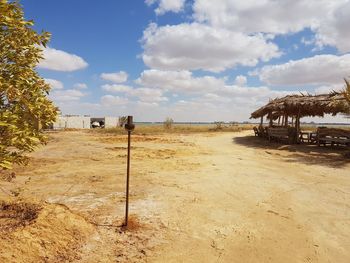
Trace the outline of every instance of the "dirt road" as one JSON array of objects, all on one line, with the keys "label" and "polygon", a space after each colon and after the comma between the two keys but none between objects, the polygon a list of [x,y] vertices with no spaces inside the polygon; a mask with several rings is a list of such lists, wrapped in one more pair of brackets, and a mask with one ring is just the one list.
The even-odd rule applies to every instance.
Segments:
[{"label": "dirt road", "polygon": [[[81,246],[77,262],[308,262],[350,262],[350,162],[341,156],[342,151],[315,147],[272,145],[250,136],[252,132],[179,135],[133,136],[131,191],[131,211],[134,227],[132,231],[122,232],[116,226],[123,222],[126,138],[122,136],[111,136],[82,132],[62,132],[52,134],[50,143],[33,154],[29,166],[16,170],[17,178],[10,182],[2,182],[2,187],[7,193],[14,192],[25,200],[34,199],[66,205],[72,212],[85,218],[87,223],[94,226],[96,230]],[[3,200],[7,196],[1,191],[0,196]]]}]

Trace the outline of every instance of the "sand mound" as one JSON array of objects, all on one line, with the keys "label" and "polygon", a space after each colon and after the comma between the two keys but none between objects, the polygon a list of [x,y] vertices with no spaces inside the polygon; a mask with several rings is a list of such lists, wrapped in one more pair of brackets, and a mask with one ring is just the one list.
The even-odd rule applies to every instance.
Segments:
[{"label": "sand mound", "polygon": [[73,213],[66,207],[62,205],[44,203],[40,204],[25,203],[21,202],[15,203],[10,203],[0,202],[0,262],[68,262],[79,259],[79,250],[86,240],[96,229],[82,217]]}]

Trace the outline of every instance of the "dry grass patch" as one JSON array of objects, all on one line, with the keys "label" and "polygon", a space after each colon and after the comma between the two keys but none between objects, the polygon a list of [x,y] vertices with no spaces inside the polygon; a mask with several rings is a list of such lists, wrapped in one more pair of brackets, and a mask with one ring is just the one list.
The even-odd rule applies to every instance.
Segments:
[{"label": "dry grass patch", "polygon": [[0,231],[5,232],[12,231],[19,227],[28,225],[34,221],[38,216],[39,211],[41,210],[41,206],[37,204],[25,203],[21,202],[17,203],[11,203],[2,201],[0,204]]},{"label": "dry grass patch", "polygon": [[[245,124],[235,125],[225,125],[225,124],[220,127],[216,127],[214,124],[202,125],[179,124],[175,124],[170,128],[166,128],[162,125],[154,125],[136,124],[135,131],[134,129],[133,134],[138,135],[144,135],[167,134],[189,134],[196,133],[219,132],[237,132],[252,129],[255,125],[248,124],[244,125]],[[125,128],[119,127],[118,128],[96,129],[90,130],[91,133],[106,134],[121,135],[126,134]]]},{"label": "dry grass patch", "polygon": [[[177,139],[171,138],[157,137],[145,135],[133,135],[131,140],[133,143],[136,142],[143,142],[162,143],[182,143],[182,141]],[[119,135],[113,136],[115,135],[108,135],[110,136],[97,137],[96,139],[104,143],[127,143],[127,136],[125,135],[123,136]]]},{"label": "dry grass patch", "polygon": [[38,204],[34,203],[14,202],[14,203],[2,201],[0,205],[0,248],[0,262],[71,262],[80,258],[80,249],[87,239],[96,229],[82,217],[70,211],[66,206],[43,203]]}]

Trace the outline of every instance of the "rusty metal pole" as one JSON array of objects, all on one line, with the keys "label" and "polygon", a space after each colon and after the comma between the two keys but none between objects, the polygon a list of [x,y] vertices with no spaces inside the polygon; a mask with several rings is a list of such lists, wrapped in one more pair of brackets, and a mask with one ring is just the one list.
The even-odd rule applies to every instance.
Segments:
[{"label": "rusty metal pole", "polygon": [[131,131],[128,131],[128,143],[127,160],[127,170],[126,187],[126,200],[125,217],[125,221],[124,226],[127,226],[128,222],[128,218],[129,202],[129,186],[130,168],[130,147],[131,135]]},{"label": "rusty metal pole", "polygon": [[131,139],[131,132],[134,128],[135,126],[133,123],[133,118],[132,116],[128,116],[128,121],[126,125],[125,123],[125,128],[128,132],[128,141],[127,160],[127,169],[126,188],[126,199],[125,216],[125,220],[123,226],[126,227],[127,227],[128,223],[129,203],[129,187],[130,169],[130,157]]}]

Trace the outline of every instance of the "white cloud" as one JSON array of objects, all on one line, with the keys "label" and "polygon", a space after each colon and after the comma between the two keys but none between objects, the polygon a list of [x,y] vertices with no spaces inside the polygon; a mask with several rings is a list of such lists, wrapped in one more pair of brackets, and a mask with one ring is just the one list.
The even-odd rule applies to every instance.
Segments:
[{"label": "white cloud", "polygon": [[150,6],[157,2],[158,2],[158,6],[155,10],[156,14],[158,15],[162,15],[166,13],[171,11],[172,12],[177,13],[183,10],[185,4],[185,0],[146,0],[145,3]]},{"label": "white cloud", "polygon": [[116,84],[112,85],[106,84],[101,86],[102,90],[112,93],[117,93],[124,94],[124,96],[129,97],[134,97],[138,99],[139,101],[144,102],[160,102],[169,100],[167,98],[163,96],[163,91],[159,89],[153,88],[147,88],[143,87],[139,88],[134,88],[129,86],[123,85],[118,85]]},{"label": "white cloud", "polygon": [[126,82],[128,78],[128,74],[126,72],[122,71],[114,73],[103,73],[99,76],[104,80],[110,81],[116,83],[121,83]]},{"label": "white cloud", "polygon": [[304,37],[302,37],[301,42],[302,43],[306,46],[309,46],[315,44],[315,39],[308,39]]},{"label": "white cloud", "polygon": [[141,102],[163,102],[168,101],[167,97],[163,96],[163,91],[158,89],[150,88],[136,88],[138,89],[134,89],[128,93],[129,96],[133,96],[138,98]]},{"label": "white cloud", "polygon": [[143,86],[161,89],[168,91],[183,93],[203,93],[212,91],[224,86],[225,79],[212,77],[213,76],[194,77],[190,71],[164,71],[154,69],[150,70],[146,70],[142,72],[140,78],[136,82]]},{"label": "white cloud", "polygon": [[247,84],[247,80],[246,76],[240,75],[238,75],[235,79],[235,84],[239,86],[243,86]]},{"label": "white cloud", "polygon": [[43,58],[38,65],[39,68],[47,69],[51,70],[69,72],[79,70],[87,67],[88,63],[82,58],[76,55],[68,53],[64,51],[55,49],[53,48],[48,47],[43,50]]},{"label": "white cloud", "polygon": [[320,45],[329,45],[337,47],[340,52],[345,53],[350,51],[350,32],[349,28],[350,22],[350,1],[346,1],[348,2],[339,6],[328,19],[323,19],[320,27],[317,32],[317,39],[316,43]]},{"label": "white cloud", "polygon": [[149,6],[155,3],[157,0],[145,0],[145,3]]},{"label": "white cloud", "polygon": [[348,29],[350,22],[349,12],[350,12],[350,0],[286,0],[282,1],[270,0],[257,1],[251,0],[246,1],[236,0],[218,0],[214,1],[200,0],[195,0],[193,8],[194,12],[194,17],[196,21],[207,24],[216,28],[225,28],[237,32],[242,32],[250,34],[259,32],[275,34],[284,34],[298,32],[308,27],[315,32],[318,38],[311,41],[319,46],[328,44],[336,47],[343,53],[350,51],[350,33]]},{"label": "white cloud", "polygon": [[101,104],[97,103],[92,103],[77,101],[56,101],[54,105],[58,106],[62,114],[73,114],[82,115],[101,116],[105,116],[103,112],[106,110],[102,108]]},{"label": "white cloud", "polygon": [[289,62],[284,64],[264,66],[261,70],[254,73],[259,75],[260,80],[270,85],[314,85],[333,84],[342,83],[344,77],[350,76],[350,54],[341,56],[331,55],[318,55],[313,57]]},{"label": "white cloud", "polygon": [[199,0],[195,0],[194,7],[194,15],[195,19],[201,22],[205,22],[215,27],[226,28],[231,30],[249,33],[263,32],[277,34],[283,34],[291,32],[297,32],[307,27],[313,28],[318,26],[322,17],[326,17],[328,13],[336,7],[340,1],[318,0],[288,0],[282,1],[268,0],[258,1],[250,0],[246,1],[236,0],[219,0],[215,1]]},{"label": "white cloud", "polygon": [[130,92],[132,89],[132,87],[126,85],[112,84],[114,85],[109,84],[105,84],[104,86],[103,84],[101,88],[105,91],[113,93]]},{"label": "white cloud", "polygon": [[[218,120],[229,121],[241,121],[248,120],[250,113],[266,103],[271,99],[277,97],[281,97],[292,93],[289,91],[276,91],[264,86],[258,87],[252,87],[232,85],[223,82],[221,86],[211,92],[203,91],[202,93],[190,94],[180,92],[181,95],[185,94],[186,96],[179,96],[176,102],[170,101],[165,104],[161,102],[166,101],[162,90],[149,88],[135,88],[117,96],[109,95],[102,96],[99,104],[92,104],[75,101],[66,101],[57,103],[65,113],[76,114],[78,113],[83,114],[120,116],[130,114],[135,115],[135,120],[142,121],[162,121],[168,116],[172,117],[175,121],[214,121]],[[329,121],[342,121],[342,118],[330,118]]]},{"label": "white cloud", "polygon": [[83,83],[75,83],[73,86],[74,88],[79,89],[87,89],[88,88],[87,84]]},{"label": "white cloud", "polygon": [[101,104],[104,106],[118,106],[127,104],[129,102],[128,99],[127,99],[123,97],[109,95],[105,95],[101,97]]},{"label": "white cloud", "polygon": [[261,105],[266,102],[271,98],[280,97],[292,93],[289,91],[276,91],[264,86],[258,87],[248,87],[244,85],[234,85],[228,84],[226,78],[218,78],[211,76],[207,76],[197,77],[193,76],[191,72],[187,71],[162,71],[152,69],[154,70],[145,70],[136,82],[138,84],[147,87],[151,87],[160,89],[166,92],[171,92],[185,96],[191,96],[193,101],[199,102],[199,100],[203,102],[210,103],[210,101],[213,103],[233,101],[240,102],[240,105],[252,106]]},{"label": "white cloud", "polygon": [[141,107],[142,108],[157,107],[159,106],[159,104],[155,102],[145,102],[139,101],[135,104]]},{"label": "white cloud", "polygon": [[62,89],[64,88],[64,86],[62,82],[54,79],[45,78],[45,80],[44,78],[45,82],[49,84],[53,90]]},{"label": "white cloud", "polygon": [[142,39],[144,51],[142,57],[145,64],[152,68],[166,70],[194,70],[201,69],[214,72],[219,72],[239,65],[248,66],[254,66],[260,61],[267,61],[273,58],[281,55],[276,45],[266,40],[263,35],[258,34],[254,35],[247,35],[222,29],[215,29],[211,27],[195,23],[191,24],[181,24],[173,26],[168,26],[158,27],[153,22],[145,31]]},{"label": "white cloud", "polygon": [[315,94],[327,94],[334,91],[340,91],[344,90],[344,83],[343,85],[339,84],[338,85],[334,85],[322,86],[315,88]]},{"label": "white cloud", "polygon": [[69,101],[79,101],[82,96],[83,98],[86,94],[78,90],[73,89],[69,89],[67,90],[55,90],[50,94],[50,98],[54,101],[62,102]]},{"label": "white cloud", "polygon": [[214,93],[205,93],[200,96],[197,96],[192,98],[180,100],[168,106],[170,114],[167,114],[177,120],[185,120],[208,121],[208,120],[215,121],[221,120],[224,121],[239,121],[248,120],[250,113],[257,109],[259,107],[267,103],[270,99],[284,96],[291,93],[288,91],[278,91],[272,90],[267,87],[241,87],[234,85],[226,85]]},{"label": "white cloud", "polygon": [[[144,71],[136,82],[138,84],[147,87],[151,87],[160,89],[166,92],[172,92],[176,94],[180,94],[175,104],[167,104],[170,109],[171,107],[173,112],[177,112],[177,107],[183,110],[187,109],[190,116],[198,116],[193,114],[194,111],[209,107],[212,109],[210,116],[219,116],[224,111],[235,108],[230,114],[236,116],[235,119],[245,118],[249,118],[249,113],[253,111],[258,107],[266,103],[271,99],[284,96],[293,93],[289,91],[276,91],[264,86],[258,87],[251,87],[228,84],[226,78],[218,78],[211,76],[194,77],[190,71],[162,71],[153,69]],[[239,117],[235,115],[237,111],[241,112]],[[241,75],[239,79],[245,79]],[[185,96],[186,100],[183,99]]]},{"label": "white cloud", "polygon": [[225,103],[233,101],[231,100],[233,99],[226,96],[221,96],[214,93],[207,93],[202,96],[195,99],[196,102],[211,103],[216,103],[214,104],[221,103]]},{"label": "white cloud", "polygon": [[223,96],[229,97],[234,100],[239,99],[244,102],[248,106],[257,105],[261,105],[267,103],[271,99],[288,95],[293,94],[293,91],[277,90],[272,90],[268,87],[264,86],[252,87],[243,87],[235,85],[227,85],[217,93]]}]

